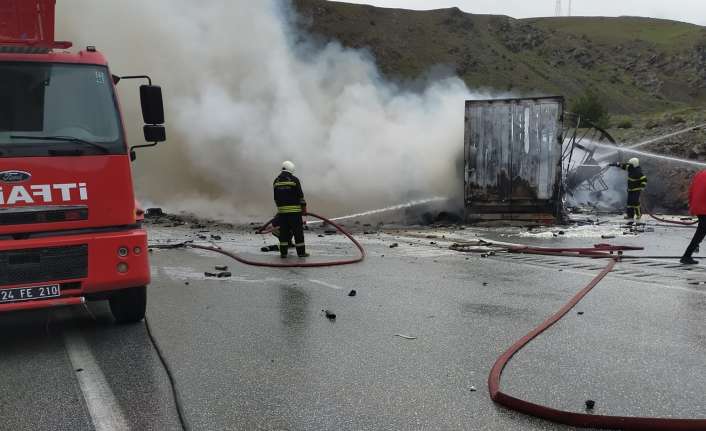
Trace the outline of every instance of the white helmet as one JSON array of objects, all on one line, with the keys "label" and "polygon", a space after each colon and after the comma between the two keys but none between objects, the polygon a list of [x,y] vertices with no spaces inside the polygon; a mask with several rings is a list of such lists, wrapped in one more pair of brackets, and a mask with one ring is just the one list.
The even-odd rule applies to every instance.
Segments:
[{"label": "white helmet", "polygon": [[294,173],[295,171],[295,166],[293,162],[289,161],[284,161],[282,164],[282,171],[285,171],[290,173]]},{"label": "white helmet", "polygon": [[635,168],[639,167],[639,159],[637,158],[630,158],[632,159],[628,160],[628,164],[632,165]]}]

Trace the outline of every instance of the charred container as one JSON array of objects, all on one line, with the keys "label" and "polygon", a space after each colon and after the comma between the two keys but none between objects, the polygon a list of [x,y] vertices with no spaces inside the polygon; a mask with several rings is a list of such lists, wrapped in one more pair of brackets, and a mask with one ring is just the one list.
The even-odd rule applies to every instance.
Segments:
[{"label": "charred container", "polygon": [[561,167],[564,99],[560,97],[544,97],[540,98],[481,100],[465,101],[465,185],[464,192],[466,219],[471,222],[485,220],[513,220],[549,223],[557,222],[562,216]]}]

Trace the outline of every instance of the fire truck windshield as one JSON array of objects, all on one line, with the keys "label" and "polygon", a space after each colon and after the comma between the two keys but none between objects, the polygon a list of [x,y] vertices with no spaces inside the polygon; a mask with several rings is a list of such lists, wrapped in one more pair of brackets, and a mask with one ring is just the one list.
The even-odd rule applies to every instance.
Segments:
[{"label": "fire truck windshield", "polygon": [[126,154],[126,148],[123,138],[111,77],[106,67],[94,65],[60,64],[20,62],[0,62],[0,157],[57,156],[108,154]]}]

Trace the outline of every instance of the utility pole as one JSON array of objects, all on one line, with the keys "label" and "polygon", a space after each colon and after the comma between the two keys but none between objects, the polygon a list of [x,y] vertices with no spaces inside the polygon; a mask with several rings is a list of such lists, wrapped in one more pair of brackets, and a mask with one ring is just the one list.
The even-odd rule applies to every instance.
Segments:
[{"label": "utility pole", "polygon": [[563,16],[562,15],[562,1],[560,0],[556,0],[555,15],[557,17]]}]

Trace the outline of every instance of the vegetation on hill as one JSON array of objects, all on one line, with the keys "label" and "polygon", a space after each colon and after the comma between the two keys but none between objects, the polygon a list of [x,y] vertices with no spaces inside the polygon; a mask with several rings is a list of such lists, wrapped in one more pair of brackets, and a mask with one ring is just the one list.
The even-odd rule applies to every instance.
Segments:
[{"label": "vegetation on hill", "polygon": [[435,66],[448,66],[473,89],[491,90],[503,94],[511,93],[516,96],[563,95],[570,100],[576,100],[589,89],[601,100],[608,111],[615,114],[652,112],[706,105],[706,28],[673,21],[631,17],[607,18],[540,18],[519,20],[504,16],[467,14],[456,8],[425,11],[380,8],[319,0],[292,0],[301,18],[299,23],[305,30],[326,40],[336,39],[345,46],[370,50],[383,74],[392,79],[414,79],[424,75]]}]

